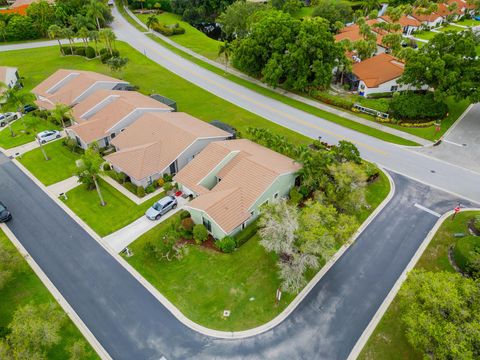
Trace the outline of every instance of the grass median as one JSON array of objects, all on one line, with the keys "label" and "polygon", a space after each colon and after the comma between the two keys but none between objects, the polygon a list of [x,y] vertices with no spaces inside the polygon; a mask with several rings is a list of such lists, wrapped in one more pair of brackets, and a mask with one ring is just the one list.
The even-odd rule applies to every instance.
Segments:
[{"label": "grass median", "polygon": [[[358,359],[361,360],[399,360],[404,359],[421,360],[423,357],[411,347],[406,338],[402,323],[400,319],[401,315],[398,298],[395,298],[384,315],[369,339]],[[453,222],[449,218],[442,224],[418,262],[415,267],[416,270],[422,269],[427,271],[436,272],[443,271],[456,272],[449,260],[448,255],[449,248],[456,243],[455,233],[463,233],[468,234],[467,221],[476,215],[480,215],[480,212],[469,211],[458,214]]]},{"label": "grass median", "polygon": [[142,216],[150,206],[161,198],[166,194],[162,193],[138,205],[103,180],[99,180],[99,185],[106,205],[101,207],[99,198],[96,189],[90,190],[83,184],[76,187],[66,193],[68,200],[61,198],[70,209],[74,212],[94,230],[99,236],[104,237],[128,225]]},{"label": "grass median", "polygon": [[[11,321],[16,310],[26,305],[39,305],[56,302],[54,298],[33,271],[25,260],[21,256],[2,230],[0,230],[0,248],[5,249],[2,251],[14,252],[14,256],[17,257],[18,265],[15,269],[10,280],[0,289],[0,329],[3,335],[8,325]],[[69,353],[67,349],[72,346],[74,342],[83,339],[82,334],[68,317],[61,329],[60,334],[61,338],[60,342],[47,352],[45,358],[56,360],[69,359]],[[88,360],[99,359],[99,358],[87,342],[87,355],[84,359]]]},{"label": "grass median", "polygon": [[46,186],[48,186],[66,179],[74,175],[76,166],[75,160],[79,159],[80,155],[72,152],[62,144],[62,140],[58,140],[43,146],[49,160],[46,160],[40,148],[35,149],[25,153],[20,157],[18,159],[32,174]]}]

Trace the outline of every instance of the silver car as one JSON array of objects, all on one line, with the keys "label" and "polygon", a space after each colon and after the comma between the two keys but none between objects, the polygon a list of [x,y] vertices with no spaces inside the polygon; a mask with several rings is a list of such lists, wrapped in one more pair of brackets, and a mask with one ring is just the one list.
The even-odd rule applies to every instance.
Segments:
[{"label": "silver car", "polygon": [[55,130],[45,130],[47,131],[43,131],[37,134],[37,140],[43,144],[50,141],[57,139],[61,137],[61,133],[59,131]]},{"label": "silver car", "polygon": [[1,114],[0,115],[0,127],[4,127],[5,126],[9,123],[17,119],[18,118],[18,114],[13,112],[9,112]]},{"label": "silver car", "polygon": [[166,196],[155,203],[147,210],[145,214],[148,219],[152,220],[156,220],[160,219],[160,217],[172,209],[175,209],[177,206],[177,200],[172,196]]}]

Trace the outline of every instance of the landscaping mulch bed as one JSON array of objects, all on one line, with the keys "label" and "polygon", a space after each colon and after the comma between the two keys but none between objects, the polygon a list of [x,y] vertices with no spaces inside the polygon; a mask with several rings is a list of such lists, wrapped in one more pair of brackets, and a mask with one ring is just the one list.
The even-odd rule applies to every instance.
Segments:
[{"label": "landscaping mulch bed", "polygon": [[208,239],[200,245],[196,244],[195,240],[193,239],[187,239],[183,238],[179,239],[178,244],[182,245],[185,244],[195,245],[203,247],[217,252],[222,253],[221,250],[220,250],[216,247],[214,238],[210,235],[209,235]]}]

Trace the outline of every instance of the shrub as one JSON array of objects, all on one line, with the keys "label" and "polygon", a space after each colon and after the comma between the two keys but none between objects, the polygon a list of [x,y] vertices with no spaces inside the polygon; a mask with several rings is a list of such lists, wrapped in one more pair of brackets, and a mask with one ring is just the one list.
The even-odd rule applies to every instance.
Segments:
[{"label": "shrub", "polygon": [[215,242],[216,246],[223,252],[226,253],[230,253],[234,251],[236,247],[236,243],[234,239],[235,238],[229,237],[231,236],[227,236],[222,239]]},{"label": "shrub", "polygon": [[76,55],[85,57],[86,53],[86,51],[84,47],[78,47],[74,48],[74,54]]},{"label": "shrub", "polygon": [[477,215],[473,220],[472,224],[476,231],[480,232],[480,215]]},{"label": "shrub", "polygon": [[122,172],[118,172],[120,173],[117,173],[117,181],[122,184],[126,182],[126,174]]},{"label": "shrub", "polygon": [[330,95],[330,94],[323,92],[322,92],[317,91],[312,93],[313,97],[327,104],[349,110],[353,107],[354,103],[351,101],[347,99],[345,99],[339,96]]},{"label": "shrub", "polygon": [[394,118],[411,123],[423,123],[444,118],[448,112],[448,108],[446,104],[440,101],[435,100],[433,93],[427,93],[425,94],[409,92],[405,92],[393,97],[390,103],[389,112]]},{"label": "shrub", "polygon": [[66,137],[63,141],[63,145],[67,147],[71,152],[75,152],[76,149],[78,145],[77,144],[76,140],[72,138]]},{"label": "shrub", "polygon": [[85,49],[85,55],[88,59],[92,59],[96,57],[96,53],[93,47],[89,46]]},{"label": "shrub", "polygon": [[198,224],[193,227],[193,237],[196,243],[199,244],[200,244],[207,240],[208,236],[208,232],[206,228],[203,224]]},{"label": "shrub", "polygon": [[137,190],[136,186],[130,182],[126,182],[123,184],[125,188],[131,192],[131,193],[136,194]]},{"label": "shrub", "polygon": [[368,97],[370,99],[390,98],[394,95],[393,94],[392,92],[385,92],[383,93],[377,93],[369,94]]},{"label": "shrub", "polygon": [[187,232],[192,232],[195,225],[193,221],[189,216],[188,218],[186,218],[182,219],[181,223],[184,230],[189,231]]},{"label": "shrub", "polygon": [[108,60],[114,57],[119,57],[119,55],[120,55],[118,50],[114,50],[113,49],[112,54],[106,49],[101,49],[100,52],[101,56],[100,54],[101,63],[106,64]]},{"label": "shrub", "polygon": [[467,236],[458,240],[455,246],[454,251],[454,257],[455,261],[462,271],[474,278],[480,278],[480,237],[476,236]]},{"label": "shrub", "polygon": [[180,213],[180,219],[182,220],[188,218],[192,217],[191,216],[191,214],[186,210],[182,210]]},{"label": "shrub", "polygon": [[145,195],[145,188],[144,190],[143,186],[137,186],[136,193],[138,197],[144,197]]},{"label": "shrub", "polygon": [[290,199],[293,204],[299,204],[303,199],[303,195],[296,189],[298,188],[293,187],[290,191],[289,195]]},{"label": "shrub", "polygon": [[155,190],[155,188],[153,184],[148,185],[145,189],[145,193],[149,194],[154,192]]},{"label": "shrub", "polygon": [[163,174],[163,178],[165,182],[171,182],[173,178],[172,175],[168,174],[164,173],[166,174]]},{"label": "shrub", "polygon": [[62,50],[64,55],[72,55],[72,49],[68,46],[62,46]]},{"label": "shrub", "polygon": [[235,239],[237,247],[239,247],[245,243],[249,240],[256,234],[258,229],[257,222],[258,221],[256,221],[249,225],[235,236]]},{"label": "shrub", "polygon": [[171,182],[166,182],[163,186],[164,191],[168,192],[172,190],[173,186]]},{"label": "shrub", "polygon": [[157,180],[157,183],[159,187],[162,187],[164,185],[165,181],[163,178],[161,178]]},{"label": "shrub", "polygon": [[104,171],[108,171],[112,169],[111,168],[110,164],[106,163],[103,164],[103,169]]}]

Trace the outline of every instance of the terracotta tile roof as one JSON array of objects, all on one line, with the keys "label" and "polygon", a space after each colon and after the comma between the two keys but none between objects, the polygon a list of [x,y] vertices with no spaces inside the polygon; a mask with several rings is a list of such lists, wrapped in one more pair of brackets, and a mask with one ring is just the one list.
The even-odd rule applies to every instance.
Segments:
[{"label": "terracotta tile roof", "polygon": [[179,157],[181,153],[197,140],[204,138],[216,138],[222,140],[230,136],[230,134],[209,124],[180,111],[168,113],[145,113],[111,142],[119,149],[114,153],[104,158],[133,178],[140,180],[152,175],[163,171]]},{"label": "terracotta tile roof", "polygon": [[357,78],[361,80],[370,88],[377,87],[381,84],[399,77],[403,74],[404,68],[404,64],[392,56],[388,54],[383,53],[358,63],[352,64],[352,72]]},{"label": "terracotta tile roof", "polygon": [[[412,26],[413,27],[420,27],[421,25],[421,23],[416,19],[405,15],[401,17],[398,22],[402,27]],[[390,23],[392,22],[389,16],[388,15],[384,15],[384,16],[379,17],[386,22]]]},{"label": "terracotta tile roof", "polygon": [[423,14],[416,12],[411,15],[411,16],[421,22],[433,22],[439,18],[440,17],[441,17],[440,15],[434,12],[430,14]]},{"label": "terracotta tile roof", "polygon": [[127,84],[128,82],[113,78],[99,73],[87,71],[60,69],[35,87],[32,91],[39,98],[37,104],[43,107],[48,108],[54,107],[55,104],[60,103],[67,105],[73,105],[74,100],[91,86],[98,82],[121,83]]},{"label": "terracotta tile roof", "polygon": [[0,14],[13,14],[26,15],[26,9],[30,6],[28,5],[23,5],[8,9],[2,9],[0,10]]},{"label": "terracotta tile roof", "polygon": [[462,9],[464,6],[457,3],[458,5],[457,9],[450,11],[448,8],[449,5],[455,2],[456,1],[451,1],[447,4],[444,3],[438,4],[438,8],[437,12],[440,16],[445,17],[449,15],[457,14],[460,15],[464,14],[464,12]]},{"label": "terracotta tile roof", "polygon": [[[225,232],[229,233],[250,217],[250,208],[280,175],[297,172],[302,166],[293,160],[249,140],[243,139],[217,142],[211,143],[183,169],[175,176],[175,180],[199,195],[189,203],[189,207],[205,211]],[[201,184],[202,180],[213,171],[217,171],[216,176],[221,179],[211,190]],[[219,170],[215,170],[227,156],[231,159]]]},{"label": "terracotta tile roof", "polygon": [[[334,36],[336,42],[343,41],[341,40],[347,39],[353,42],[364,39],[364,38],[360,33],[360,28],[358,24],[353,24],[342,29],[339,33]],[[382,46],[382,37],[387,33],[383,30],[372,26],[380,22],[376,19],[372,19],[365,22],[370,26],[372,31],[376,33],[377,37],[376,41],[377,45]]]},{"label": "terracotta tile roof", "polygon": [[129,91],[105,90],[97,90],[79,103],[73,107],[72,114],[77,124],[70,127],[82,140],[88,144],[92,142],[100,139],[108,135],[110,129],[122,119],[136,110],[145,109],[149,109],[152,111],[163,111],[168,112],[174,110],[168,106],[147,96],[137,92]]}]

